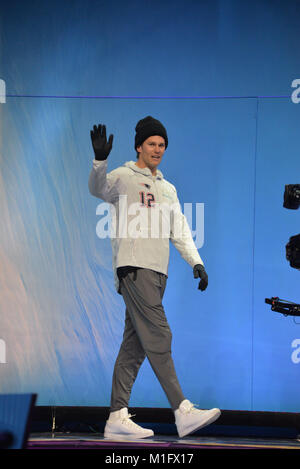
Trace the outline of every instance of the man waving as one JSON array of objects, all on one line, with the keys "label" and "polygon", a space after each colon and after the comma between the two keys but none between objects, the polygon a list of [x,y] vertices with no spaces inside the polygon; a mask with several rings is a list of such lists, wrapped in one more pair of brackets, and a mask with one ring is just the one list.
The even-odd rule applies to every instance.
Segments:
[{"label": "man waving", "polygon": [[[167,132],[161,122],[148,115],[136,124],[135,147],[137,154],[137,161],[130,161],[107,174],[107,158],[112,148],[113,134],[107,141],[105,125],[94,126],[91,135],[92,144],[95,155],[89,181],[89,189],[92,195],[114,205],[116,216],[116,236],[111,239],[116,290],[122,295],[126,307],[124,336],[114,368],[111,398],[110,415],[105,427],[104,437],[146,438],[153,435],[152,430],[145,429],[133,422],[128,413],[128,405],[132,388],[141,365],[147,357],[172,407],[179,436],[183,437],[215,421],[220,415],[220,409],[199,410],[184,396],[176,374],[171,352],[172,335],[162,303],[167,280],[169,259],[169,242],[171,241],[191,267],[195,278],[200,278],[199,288],[202,292],[207,288],[208,280],[204,265],[195,245],[186,219],[181,210],[175,187],[163,177],[162,172],[158,169],[168,144]],[[130,230],[135,212],[129,208],[138,206],[143,215],[140,220],[146,222]],[[126,208],[120,204],[120,197],[126,197]]]}]

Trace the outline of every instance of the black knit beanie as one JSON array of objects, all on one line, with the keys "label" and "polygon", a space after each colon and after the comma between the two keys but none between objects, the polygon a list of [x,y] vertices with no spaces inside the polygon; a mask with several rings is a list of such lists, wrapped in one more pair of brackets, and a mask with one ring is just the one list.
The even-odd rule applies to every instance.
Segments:
[{"label": "black knit beanie", "polygon": [[138,122],[135,128],[136,132],[135,139],[135,149],[143,143],[148,137],[157,135],[162,137],[165,141],[165,149],[168,145],[168,138],[167,133],[165,128],[160,121],[150,116],[147,116]]}]

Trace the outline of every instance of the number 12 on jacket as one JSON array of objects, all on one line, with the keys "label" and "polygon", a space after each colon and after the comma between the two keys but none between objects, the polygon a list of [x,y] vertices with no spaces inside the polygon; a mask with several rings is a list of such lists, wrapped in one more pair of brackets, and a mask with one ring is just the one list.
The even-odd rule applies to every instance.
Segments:
[{"label": "number 12 on jacket", "polygon": [[149,208],[153,207],[151,206],[153,205],[150,204],[155,203],[155,198],[153,194],[148,192],[146,194],[144,191],[140,191],[139,193],[140,197],[140,202],[141,204],[146,206]]}]

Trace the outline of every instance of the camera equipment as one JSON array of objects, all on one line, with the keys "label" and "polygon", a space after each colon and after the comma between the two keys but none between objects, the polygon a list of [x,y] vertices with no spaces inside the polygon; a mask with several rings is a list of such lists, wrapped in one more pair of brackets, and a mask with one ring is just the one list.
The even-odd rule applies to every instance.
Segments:
[{"label": "camera equipment", "polygon": [[300,184],[288,184],[290,185],[285,185],[284,199],[283,206],[284,207],[290,209],[298,209],[300,204]]},{"label": "camera equipment", "polygon": [[284,314],[286,316],[300,316],[300,304],[293,303],[286,300],[283,300],[277,297],[272,297],[271,299],[267,298],[265,299],[265,303],[272,305],[270,310]]},{"label": "camera equipment", "polygon": [[290,262],[290,266],[293,268],[300,269],[300,234],[294,236],[292,236],[289,241],[286,245],[286,259]]},{"label": "camera equipment", "polygon": [[[265,298],[265,303],[272,305],[270,310],[281,313],[286,316],[300,316],[300,304],[294,303],[287,300],[283,300],[278,297],[274,297],[270,298]],[[300,270],[300,234],[290,237],[289,241],[286,245],[286,259],[290,262],[290,266],[299,270]],[[285,186],[283,207],[290,209],[298,209],[300,205],[300,184],[289,184]]]}]

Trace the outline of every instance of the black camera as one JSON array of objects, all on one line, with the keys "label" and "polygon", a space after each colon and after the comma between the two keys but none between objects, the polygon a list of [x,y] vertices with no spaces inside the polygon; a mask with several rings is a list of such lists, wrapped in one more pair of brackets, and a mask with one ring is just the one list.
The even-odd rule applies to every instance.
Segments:
[{"label": "black camera", "polygon": [[272,305],[270,310],[284,314],[286,316],[300,316],[300,305],[286,300],[283,300],[277,297],[274,297],[270,298],[265,298],[265,303]]},{"label": "black camera", "polygon": [[290,185],[285,185],[284,199],[283,206],[284,207],[290,209],[298,209],[300,204],[300,184],[288,184]]},{"label": "black camera", "polygon": [[286,244],[286,259],[290,262],[290,266],[293,268],[300,269],[300,234],[297,234],[299,235],[292,236],[289,241],[290,242]]}]

